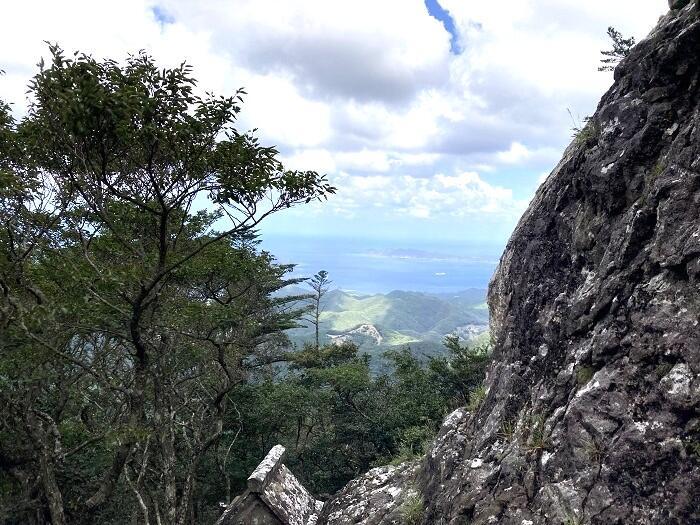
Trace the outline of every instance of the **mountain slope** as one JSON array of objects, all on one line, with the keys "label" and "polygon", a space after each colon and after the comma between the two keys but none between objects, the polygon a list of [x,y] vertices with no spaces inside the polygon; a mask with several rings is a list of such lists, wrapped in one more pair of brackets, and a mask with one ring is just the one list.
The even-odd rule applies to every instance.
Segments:
[{"label": "mountain slope", "polygon": [[[392,347],[407,345],[422,353],[439,353],[442,349],[442,340],[445,335],[458,332],[468,340],[488,329],[488,311],[485,306],[485,290],[468,290],[460,293],[437,295],[415,292],[395,291],[388,294],[361,295],[334,289],[328,293],[324,300],[321,331],[324,335],[324,343],[341,338],[349,339],[359,344],[362,350],[377,355]],[[290,330],[291,339],[298,344],[312,340],[313,330],[309,327]]]}]

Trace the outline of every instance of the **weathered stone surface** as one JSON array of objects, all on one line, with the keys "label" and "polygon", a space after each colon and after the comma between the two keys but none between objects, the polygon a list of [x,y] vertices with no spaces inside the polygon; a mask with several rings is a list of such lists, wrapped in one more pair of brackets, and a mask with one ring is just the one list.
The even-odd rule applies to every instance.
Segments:
[{"label": "weathered stone surface", "polygon": [[261,498],[275,513],[285,525],[316,525],[318,515],[321,510],[323,503],[315,499],[298,481],[283,463],[264,491],[259,494]]},{"label": "weathered stone surface", "polygon": [[[588,127],[578,136],[536,195],[509,242],[490,287],[489,302],[495,346],[494,361],[487,374],[487,397],[474,415],[462,410],[451,414],[417,475],[426,508],[424,524],[662,524],[700,524],[700,17],[691,6],[663,17],[656,29],[616,68],[614,85],[603,98]],[[414,487],[414,479],[376,469],[349,484],[323,511],[328,523],[396,524],[399,502],[374,496],[373,485],[401,492]]]},{"label": "weathered stone surface", "polygon": [[386,466],[373,469],[363,476],[351,482],[332,499],[325,503],[319,523],[323,525],[347,525],[356,524],[371,525],[382,524],[403,525],[403,507],[410,498],[417,497],[419,493],[414,483],[418,466],[418,462],[410,462],[395,466]]},{"label": "weathered stone surface", "polygon": [[[669,0],[669,7],[673,10],[678,10],[683,8],[692,2],[690,0]],[[700,0],[694,0],[694,4],[696,8],[700,9]]]},{"label": "weathered stone surface", "polygon": [[479,411],[464,423],[456,450],[465,449],[463,460],[450,471],[437,468],[429,457],[422,478],[428,508],[426,523],[562,523],[700,523],[699,405],[700,369],[700,43],[700,19],[691,8],[664,18],[650,37],[638,45],[616,71],[616,83],[603,98],[588,128],[574,142],[538,193],[513,234],[490,287],[489,300],[496,351],[487,382],[489,394]]},{"label": "weathered stone surface", "polygon": [[281,465],[282,458],[285,452],[285,448],[280,445],[276,445],[271,449],[263,460],[248,478],[247,483],[249,489],[254,492],[261,492],[269,482],[271,477]]},{"label": "weathered stone surface", "polygon": [[248,479],[248,489],[231,503],[217,522],[217,525],[315,525],[323,505],[308,492],[282,462],[285,449],[280,444],[272,448]]}]

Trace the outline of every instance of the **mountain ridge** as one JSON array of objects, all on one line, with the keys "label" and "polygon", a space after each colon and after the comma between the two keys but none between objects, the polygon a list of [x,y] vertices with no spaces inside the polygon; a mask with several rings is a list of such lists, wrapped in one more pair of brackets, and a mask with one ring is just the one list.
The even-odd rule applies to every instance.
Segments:
[{"label": "mountain ridge", "polygon": [[[442,294],[396,290],[386,294],[364,294],[336,289],[328,292],[324,298],[321,319],[322,343],[343,340],[355,341],[363,352],[379,357],[382,352],[396,347],[409,346],[417,353],[431,355],[440,354],[443,350],[442,342],[445,336],[452,334],[460,335],[466,341],[472,341],[488,330],[488,311],[485,304],[486,289],[467,289],[461,292]],[[307,326],[288,331],[291,340],[299,347],[312,340],[313,327]],[[368,338],[369,330],[359,330],[363,327],[371,327],[377,333]]]}]

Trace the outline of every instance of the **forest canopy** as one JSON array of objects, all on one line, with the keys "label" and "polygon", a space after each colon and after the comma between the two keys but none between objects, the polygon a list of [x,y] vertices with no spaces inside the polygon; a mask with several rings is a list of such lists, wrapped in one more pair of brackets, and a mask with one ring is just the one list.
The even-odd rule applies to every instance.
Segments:
[{"label": "forest canopy", "polygon": [[0,521],[11,523],[198,523],[212,519],[241,486],[251,468],[277,440],[291,448],[290,464],[316,492],[332,491],[374,463],[417,453],[449,407],[463,402],[480,383],[488,353],[449,344],[453,359],[435,359],[426,366],[407,351],[390,355],[391,373],[376,377],[353,345],[309,346],[296,352],[284,334],[310,313],[301,297],[278,293],[287,285],[300,283],[289,276],[292,266],[278,264],[272,255],[259,249],[256,229],[269,215],[334,194],[335,189],[317,172],[285,170],[275,148],[262,145],[254,133],[236,129],[244,91],[226,97],[198,93],[189,65],[161,69],[145,52],[130,56],[122,63],[77,53],[68,57],[58,46],[50,46],[51,62],[41,65],[29,88],[30,105],[26,116],[15,120],[8,104],[0,103],[0,448]]}]

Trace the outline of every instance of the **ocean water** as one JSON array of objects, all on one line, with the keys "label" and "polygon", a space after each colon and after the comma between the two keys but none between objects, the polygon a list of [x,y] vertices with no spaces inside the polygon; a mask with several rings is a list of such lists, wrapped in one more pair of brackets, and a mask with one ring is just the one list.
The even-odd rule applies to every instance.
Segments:
[{"label": "ocean water", "polygon": [[347,238],[267,236],[262,237],[262,248],[272,253],[280,263],[296,263],[294,276],[308,277],[321,270],[327,270],[335,288],[362,293],[387,293],[394,290],[414,291],[430,293],[451,293],[472,288],[486,288],[494,272],[504,247],[496,244],[492,245],[463,244],[444,242],[426,242]]}]

